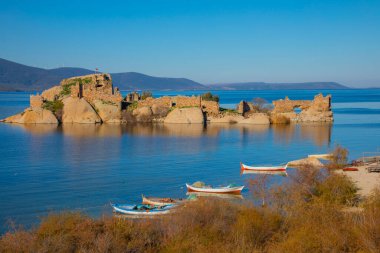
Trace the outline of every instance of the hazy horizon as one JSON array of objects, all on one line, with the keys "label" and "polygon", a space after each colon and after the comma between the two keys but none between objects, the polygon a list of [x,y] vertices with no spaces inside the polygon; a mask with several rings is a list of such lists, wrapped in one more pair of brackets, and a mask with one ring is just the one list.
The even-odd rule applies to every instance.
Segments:
[{"label": "hazy horizon", "polygon": [[380,32],[378,28],[380,21],[380,1],[294,1],[270,0],[265,1],[125,1],[121,3],[116,1],[108,1],[106,6],[102,1],[82,1],[78,3],[59,1],[52,3],[48,1],[22,1],[2,2],[0,10],[0,27],[3,33],[0,43],[0,57],[18,63],[41,68],[78,67],[112,73],[123,72],[137,72],[154,76],[187,78],[203,84],[242,82],[279,82],[283,83],[328,81],[359,88],[370,87],[380,87],[380,73],[378,69],[380,65]]}]

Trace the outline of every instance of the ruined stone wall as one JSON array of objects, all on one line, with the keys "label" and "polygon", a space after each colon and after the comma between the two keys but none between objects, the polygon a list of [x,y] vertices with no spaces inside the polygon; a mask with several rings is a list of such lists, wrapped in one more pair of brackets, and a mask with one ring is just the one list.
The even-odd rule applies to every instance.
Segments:
[{"label": "ruined stone wall", "polygon": [[43,99],[42,96],[38,95],[30,95],[30,107],[33,109],[41,108],[43,103]]},{"label": "ruined stone wall", "polygon": [[[273,101],[274,109],[272,112],[272,117],[275,117],[281,114],[281,115],[286,117],[292,121],[297,122],[333,122],[333,114],[331,110],[331,95],[327,95],[325,98],[322,94],[317,94],[313,100],[291,100],[287,97],[283,100]],[[301,112],[297,115],[294,111],[295,108],[300,108]]]},{"label": "ruined stone wall", "polygon": [[65,79],[61,81],[60,85],[65,95],[65,91],[69,90],[69,94],[73,97],[85,98],[89,103],[94,104],[94,100],[100,100],[111,103],[118,104],[122,101],[122,97],[118,89],[115,87],[115,92],[112,84],[112,80],[110,74],[93,74],[89,75]]},{"label": "ruined stone wall", "polygon": [[60,86],[55,86],[42,92],[41,96],[42,96],[44,100],[53,101],[55,101],[59,96],[62,90],[62,87]]},{"label": "ruined stone wall", "polygon": [[171,107],[172,105],[172,98],[168,96],[162,96],[164,97],[155,98],[149,97],[144,100],[142,100],[138,101],[138,105],[137,107],[139,108],[147,106],[152,107],[154,103],[155,104],[158,106],[167,107]]},{"label": "ruined stone wall", "polygon": [[206,114],[211,114],[215,115],[219,114],[219,103],[215,101],[211,101],[201,100],[202,110],[203,111],[208,113]]},{"label": "ruined stone wall", "polygon": [[272,102],[274,106],[273,113],[284,113],[293,112],[295,108],[299,108],[302,110],[308,109],[311,106],[312,102],[313,101],[307,100],[291,100],[287,97],[284,99],[277,100]]},{"label": "ruined stone wall", "polygon": [[192,97],[184,96],[176,96],[172,98],[172,103],[175,103],[175,106],[180,108],[183,107],[201,107],[201,97],[199,96],[190,96]]}]

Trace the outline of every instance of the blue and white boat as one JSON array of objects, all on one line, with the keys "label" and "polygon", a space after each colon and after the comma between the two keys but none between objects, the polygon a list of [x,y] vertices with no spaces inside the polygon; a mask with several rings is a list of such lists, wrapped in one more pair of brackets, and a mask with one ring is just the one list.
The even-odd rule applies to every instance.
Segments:
[{"label": "blue and white boat", "polygon": [[111,205],[115,212],[123,214],[134,215],[156,215],[169,213],[169,212],[173,206],[173,205],[160,206],[144,205],[145,204],[139,205],[118,204],[111,204]]}]

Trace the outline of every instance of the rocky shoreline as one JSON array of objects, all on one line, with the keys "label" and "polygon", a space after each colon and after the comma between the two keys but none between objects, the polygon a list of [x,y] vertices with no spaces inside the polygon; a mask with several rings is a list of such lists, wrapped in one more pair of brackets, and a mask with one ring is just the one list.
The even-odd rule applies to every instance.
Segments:
[{"label": "rocky shoreline", "polygon": [[[118,88],[114,88],[110,74],[93,74],[89,75],[74,77],[62,80],[59,85],[44,91],[39,95],[30,95],[30,106],[21,113],[5,118],[1,122],[23,124],[51,124],[70,123],[93,124],[103,123],[122,124],[141,122],[172,124],[208,124],[217,123],[263,125],[291,123],[316,122],[333,122],[333,114],[331,110],[331,96],[316,95],[313,100],[290,100],[289,98],[273,101],[273,108],[264,107],[263,104],[252,102],[242,101],[236,106],[236,110],[231,110],[220,108],[218,98],[210,93],[199,96],[164,96],[158,98],[132,93],[123,98]],[[300,112],[296,113],[294,108],[300,108]]]}]

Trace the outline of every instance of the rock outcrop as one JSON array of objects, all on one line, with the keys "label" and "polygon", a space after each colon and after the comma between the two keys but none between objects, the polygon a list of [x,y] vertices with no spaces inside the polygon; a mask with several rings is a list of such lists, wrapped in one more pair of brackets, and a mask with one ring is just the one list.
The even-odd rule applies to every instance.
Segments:
[{"label": "rock outcrop", "polygon": [[146,106],[138,108],[133,111],[133,116],[134,116],[136,121],[139,122],[151,122],[152,120],[153,114],[152,110],[149,106]]},{"label": "rock outcrop", "polygon": [[309,157],[307,158],[301,159],[288,162],[288,165],[289,167],[300,168],[308,166],[319,167],[323,167],[323,165],[319,160],[319,159],[313,157]]},{"label": "rock outcrop", "polygon": [[54,114],[51,111],[43,109],[32,109],[28,108],[22,113],[14,115],[5,119],[4,122],[10,123],[27,124],[58,124],[58,121]]},{"label": "rock outcrop", "polygon": [[266,125],[270,124],[269,116],[267,114],[263,113],[251,113],[249,117],[245,118],[237,123],[244,124],[251,124],[262,125]]},{"label": "rock outcrop", "polygon": [[84,98],[68,97],[62,100],[64,105],[62,119],[62,123],[102,123],[101,119],[93,108]]},{"label": "rock outcrop", "polygon": [[244,117],[238,114],[228,114],[220,117],[209,117],[208,119],[210,123],[226,123],[233,124],[241,122],[243,119],[244,121]]},{"label": "rock outcrop", "polygon": [[106,102],[101,100],[95,100],[94,102],[94,106],[96,111],[100,117],[103,123],[120,123],[121,121],[121,113],[120,106],[110,102]]},{"label": "rock outcrop", "polygon": [[164,121],[165,125],[167,123],[190,124],[203,124],[204,122],[204,118],[203,113],[201,109],[196,107],[191,107],[193,108],[177,108],[170,112],[167,116]]}]

